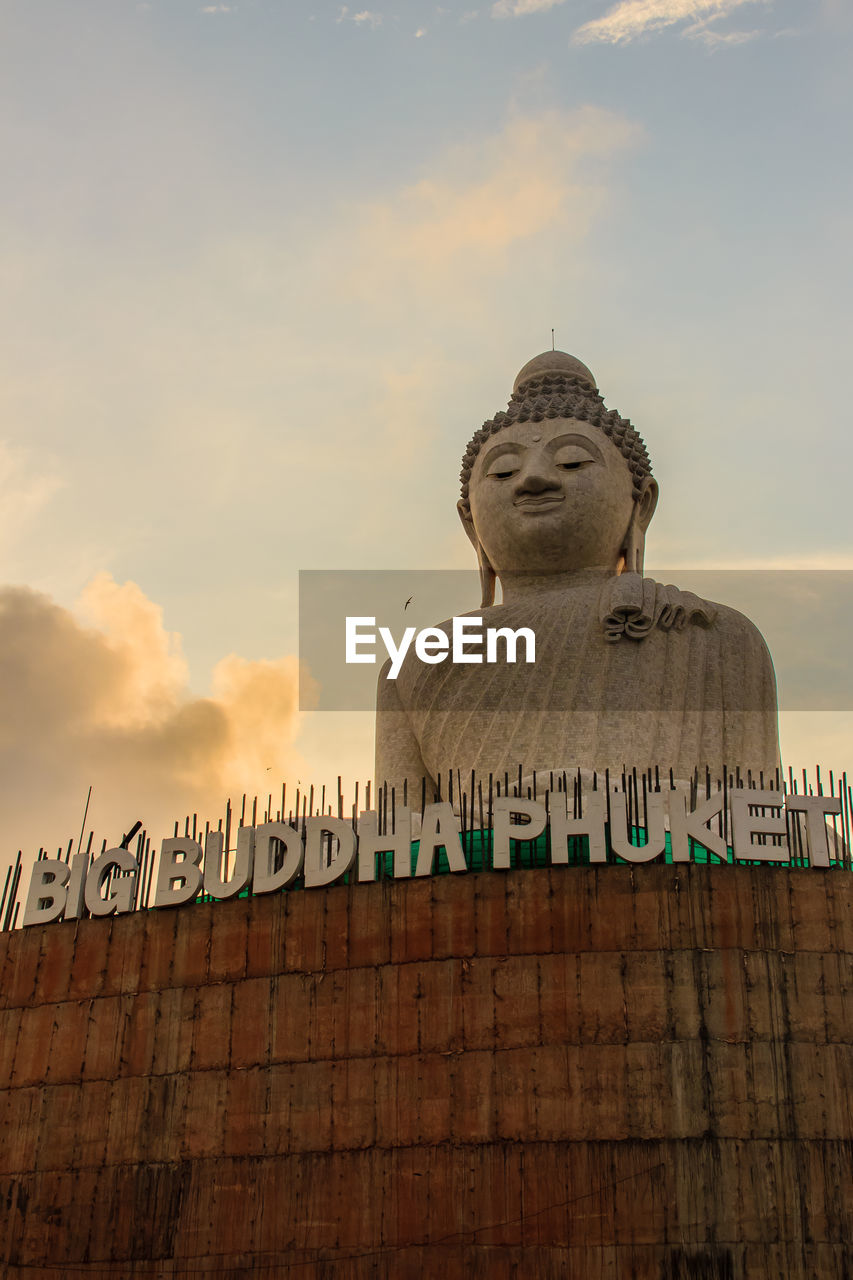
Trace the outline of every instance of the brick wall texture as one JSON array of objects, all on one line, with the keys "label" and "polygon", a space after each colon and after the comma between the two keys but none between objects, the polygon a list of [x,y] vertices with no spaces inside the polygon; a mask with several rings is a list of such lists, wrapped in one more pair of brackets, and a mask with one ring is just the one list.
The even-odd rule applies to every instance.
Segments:
[{"label": "brick wall texture", "polygon": [[268,1277],[583,1280],[850,1280],[853,1264],[853,875],[835,870],[647,865],[498,872],[307,891],[36,928],[0,936],[0,1276],[30,1280],[87,1277]]}]

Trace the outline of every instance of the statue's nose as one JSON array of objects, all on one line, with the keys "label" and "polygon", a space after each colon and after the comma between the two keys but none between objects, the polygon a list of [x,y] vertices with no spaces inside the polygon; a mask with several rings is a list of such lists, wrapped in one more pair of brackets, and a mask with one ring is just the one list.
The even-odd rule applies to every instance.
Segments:
[{"label": "statue's nose", "polygon": [[531,458],[520,470],[516,479],[516,493],[540,493],[545,490],[559,487],[559,481],[545,458],[540,456]]}]

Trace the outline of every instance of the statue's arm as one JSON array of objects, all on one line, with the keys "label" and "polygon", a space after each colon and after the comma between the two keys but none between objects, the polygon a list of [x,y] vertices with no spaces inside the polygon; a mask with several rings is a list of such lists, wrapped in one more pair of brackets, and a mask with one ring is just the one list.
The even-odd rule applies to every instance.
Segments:
[{"label": "statue's arm", "polygon": [[389,798],[393,787],[395,794],[395,804],[402,805],[405,791],[408,807],[416,811],[420,811],[422,784],[425,779],[427,800],[432,800],[436,786],[423,761],[419,745],[407,713],[401,702],[396,681],[387,679],[390,660],[380,670],[377,689],[375,778],[377,794],[382,786],[387,785]]}]

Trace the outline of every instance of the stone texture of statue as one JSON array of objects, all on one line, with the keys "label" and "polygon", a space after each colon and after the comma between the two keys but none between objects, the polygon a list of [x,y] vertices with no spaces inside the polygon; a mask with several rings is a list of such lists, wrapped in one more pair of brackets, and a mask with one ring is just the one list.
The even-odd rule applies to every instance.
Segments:
[{"label": "stone texture of statue", "polygon": [[[644,541],[659,494],[643,441],[631,423],[605,408],[590,371],[571,355],[553,350],[533,359],[519,372],[507,410],[486,423],[474,436],[463,459],[460,518],[477,555],[482,589],[481,608],[470,613],[489,627],[532,628],[536,637],[535,662],[427,665],[410,651],[395,682],[380,673],[377,703],[377,784],[406,790],[411,801],[453,769],[464,777],[557,771],[653,768],[682,781],[709,770],[715,782],[724,772],[772,776],[779,764],[775,677],[767,647],[755,626],[739,612],[643,577]],[[496,581],[501,585],[502,603],[494,604]],[[438,627],[450,635],[450,619]]]}]

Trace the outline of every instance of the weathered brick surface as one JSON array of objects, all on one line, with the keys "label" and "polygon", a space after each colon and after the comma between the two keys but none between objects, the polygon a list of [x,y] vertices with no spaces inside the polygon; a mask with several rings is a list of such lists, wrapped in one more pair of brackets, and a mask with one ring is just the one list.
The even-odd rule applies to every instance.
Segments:
[{"label": "weathered brick surface", "polygon": [[10,1080],[17,1048],[18,1035],[23,1012],[21,1008],[0,1009],[0,1081],[6,1082]]},{"label": "weathered brick surface", "polygon": [[4,1007],[17,1007],[28,1004],[39,998],[36,988],[36,978],[40,960],[43,937],[43,930],[31,929],[10,936],[7,940],[7,953],[3,973],[3,987],[0,998]]},{"label": "weathered brick surface", "polygon": [[38,993],[42,1002],[54,1002],[64,999],[68,993],[71,965],[74,949],[74,934],[68,927],[53,930],[51,935],[43,937],[38,975]]},{"label": "weathered brick surface", "polygon": [[246,1068],[268,1063],[269,1057],[269,1035],[271,984],[270,978],[246,978],[224,989],[232,993],[230,1053],[228,1059],[229,1064],[236,1068]]},{"label": "weathered brick surface", "polygon": [[78,1081],[81,1077],[88,1028],[90,1001],[82,1000],[66,1002],[53,1007],[55,1011],[53,1032],[50,1042],[46,1071],[43,1078],[49,1083],[68,1081]]},{"label": "weathered brick surface", "polygon": [[338,887],[38,928],[0,938],[0,1268],[4,1277],[251,1277],[261,1273],[339,1278],[657,1280],[846,1279],[853,1271],[853,878],[837,871],[649,866],[507,872]]},{"label": "weathered brick surface", "polygon": [[130,1016],[134,1001],[132,996],[112,996],[89,1001],[85,1049],[81,1073],[84,1079],[111,1079],[118,1075],[121,1063],[121,1047],[126,1023]]},{"label": "weathered brick surface", "polygon": [[[219,913],[214,917],[215,927],[211,927],[208,977],[210,982],[236,981],[245,977],[248,966],[249,942],[248,936],[252,903],[249,899],[239,899],[227,913]],[[268,963],[265,971],[270,972]]]},{"label": "weathered brick surface", "polygon": [[9,1080],[3,1082],[18,1088],[39,1084],[45,1079],[55,1020],[61,1008],[47,1003],[23,1009],[17,1032],[14,1060]]},{"label": "weathered brick surface", "polygon": [[128,1004],[123,1029],[120,1070],[123,1075],[142,1076],[152,1073],[159,1014],[160,993],[153,991],[144,991],[138,993]]},{"label": "weathered brick surface", "polygon": [[115,931],[116,937],[112,937],[113,931],[111,927],[105,959],[103,992],[107,994],[120,993],[134,993],[140,991],[142,965],[147,933],[145,916],[140,912],[126,917]]},{"label": "weathered brick surface", "polygon": [[141,976],[141,989],[157,989],[174,985],[184,985],[186,978],[184,972],[174,972],[177,928],[179,913],[175,911],[153,911],[146,913],[146,941],[144,946]]},{"label": "weathered brick surface", "polygon": [[435,877],[431,882],[433,936],[432,941],[432,956],[437,957],[469,957],[476,952],[476,920],[475,905],[470,894],[460,894],[456,876]]},{"label": "weathered brick surface", "polygon": [[190,1059],[195,1022],[196,991],[192,988],[164,988],[154,993],[157,998],[157,1006],[152,1063],[151,1071],[155,1074],[172,1073],[185,1069]]},{"label": "weathered brick surface", "polygon": [[225,1068],[230,1064],[232,1009],[234,987],[230,984],[219,984],[211,986],[203,986],[196,991],[191,1066],[194,1071],[204,1071],[213,1068]]},{"label": "weathered brick surface", "polygon": [[204,904],[200,910],[178,911],[173,912],[176,922],[172,981],[178,980],[181,985],[202,985],[208,981],[213,912],[213,904]]},{"label": "weathered brick surface", "polygon": [[106,975],[106,953],[110,940],[109,928],[102,919],[88,919],[75,922],[64,922],[59,926],[54,926],[54,932],[67,934],[72,943],[72,956],[69,967],[68,998],[73,999],[90,998],[102,994]]}]

